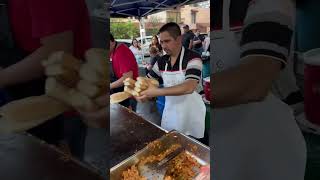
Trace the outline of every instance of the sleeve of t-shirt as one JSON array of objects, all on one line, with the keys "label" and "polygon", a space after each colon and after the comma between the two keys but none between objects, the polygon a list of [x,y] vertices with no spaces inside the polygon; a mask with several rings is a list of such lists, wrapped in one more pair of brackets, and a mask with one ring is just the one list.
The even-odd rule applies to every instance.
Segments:
[{"label": "sleeve of t-shirt", "polygon": [[244,24],[240,45],[241,47],[241,59],[245,60],[246,57],[251,56],[263,56],[272,57],[272,59],[282,62],[283,69],[287,63],[290,53],[292,45],[294,27],[295,23],[294,16],[295,18],[295,9],[292,0],[255,0],[250,3],[248,9]]},{"label": "sleeve of t-shirt", "polygon": [[200,81],[202,72],[202,65],[203,67],[202,61],[200,57],[194,55],[188,63],[186,69],[185,79],[188,80],[188,79],[192,79]]},{"label": "sleeve of t-shirt", "polygon": [[158,61],[156,61],[149,73],[148,72],[147,77],[157,79],[157,80],[161,79],[161,73],[159,67]]},{"label": "sleeve of t-shirt", "polygon": [[35,38],[42,38],[46,36],[71,30],[71,31],[75,28],[76,22],[77,13],[81,11],[80,9],[86,6],[83,6],[84,1],[82,0],[78,1],[70,0],[32,0],[34,1],[29,1],[29,5],[30,13],[32,20],[32,36]]},{"label": "sleeve of t-shirt", "polygon": [[130,50],[126,48],[122,48],[118,50],[122,52],[117,54],[117,58],[122,62],[127,62],[125,63],[120,63],[120,74],[122,75],[131,71],[133,72],[135,68],[135,66],[137,66],[136,60],[135,60],[134,56]]}]

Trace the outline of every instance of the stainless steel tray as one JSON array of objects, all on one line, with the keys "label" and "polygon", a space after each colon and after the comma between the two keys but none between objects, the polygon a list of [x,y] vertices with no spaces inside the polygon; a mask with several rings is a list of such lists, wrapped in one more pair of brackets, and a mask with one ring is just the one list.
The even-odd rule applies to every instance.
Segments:
[{"label": "stainless steel tray", "polygon": [[[110,180],[122,180],[122,172],[126,170],[132,166],[132,165],[137,164],[142,157],[146,157],[152,154],[160,153],[164,151],[174,144],[179,144],[203,166],[210,164],[210,148],[191,138],[175,131],[172,131],[158,139],[161,143],[161,147],[158,152],[154,151],[155,150],[147,146],[122,162],[115,166],[110,169]],[[141,173],[145,177],[149,180],[163,180],[164,174],[165,174],[165,170],[158,172],[152,171],[146,167],[145,167]]]}]

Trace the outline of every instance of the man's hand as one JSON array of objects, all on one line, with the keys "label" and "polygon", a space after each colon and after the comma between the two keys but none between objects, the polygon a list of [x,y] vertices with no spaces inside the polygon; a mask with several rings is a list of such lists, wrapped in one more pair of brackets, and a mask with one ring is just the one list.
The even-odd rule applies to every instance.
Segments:
[{"label": "man's hand", "polygon": [[151,83],[152,82],[147,81],[148,85],[148,89],[145,90],[140,93],[140,96],[136,96],[135,99],[139,102],[145,102],[150,100],[151,98],[159,96],[159,91],[160,89]]}]

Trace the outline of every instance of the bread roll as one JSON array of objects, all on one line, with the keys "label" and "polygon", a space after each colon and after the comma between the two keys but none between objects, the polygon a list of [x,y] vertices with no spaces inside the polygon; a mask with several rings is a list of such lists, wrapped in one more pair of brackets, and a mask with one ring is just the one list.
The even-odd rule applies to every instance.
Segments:
[{"label": "bread roll", "polygon": [[32,128],[37,126],[53,118],[62,113],[70,108],[64,104],[54,99],[44,95],[42,96],[38,96],[30,97],[23,99],[11,102],[1,107],[0,110],[1,117],[0,118],[0,134],[7,133],[13,133],[25,131]]},{"label": "bread roll", "polygon": [[41,119],[42,120],[47,120],[54,117],[70,108],[63,103],[62,103],[54,99],[44,95],[42,96],[35,96],[29,97],[19,100],[13,101],[5,105],[0,108],[0,115],[8,120],[18,122],[36,121]]},{"label": "bread roll", "polygon": [[137,87],[135,87],[134,90],[135,91],[139,93],[143,91],[141,88]]},{"label": "bread roll", "polygon": [[115,93],[110,96],[110,104],[118,103],[123,101],[132,96],[130,93],[126,92],[118,92],[120,93]]},{"label": "bread roll", "polygon": [[80,92],[74,89],[70,89],[68,93],[70,97],[71,103],[72,106],[77,109],[81,109],[86,111],[90,111],[95,108],[95,105],[92,99],[91,99],[87,96]]},{"label": "bread roll", "polygon": [[103,79],[106,79],[108,75],[109,77],[108,69],[107,56],[107,51],[103,49],[95,48],[91,48],[85,52],[85,58],[88,64],[93,70],[97,72],[101,75]]},{"label": "bread roll", "polygon": [[56,65],[51,65],[46,68],[45,70],[45,74],[48,76],[52,76],[56,78],[62,83],[68,86],[69,87],[75,87],[80,79],[78,72],[73,70],[69,70],[62,67],[62,65],[58,64],[54,64]]},{"label": "bread roll", "polygon": [[147,82],[144,82],[138,81],[135,83],[135,87],[137,87],[143,89],[143,90],[148,88],[148,86]]},{"label": "bread roll", "polygon": [[42,61],[42,65],[46,68],[53,65],[57,65],[59,64],[64,68],[76,71],[80,71],[79,70],[82,62],[78,59],[76,58],[72,55],[68,53],[66,53],[62,51],[57,51],[59,52],[52,53],[48,58],[48,60],[44,61]]},{"label": "bread roll", "polygon": [[54,78],[47,78],[45,86],[46,95],[47,95],[56,99],[69,105],[71,105],[71,99],[69,94],[68,92],[72,89],[60,83]]},{"label": "bread roll", "polygon": [[91,98],[97,97],[97,96],[100,92],[99,86],[98,88],[96,85],[92,84],[89,82],[85,80],[80,80],[77,85],[77,89],[82,93],[86,95]]},{"label": "bread roll", "polygon": [[99,74],[86,63],[82,65],[80,69],[80,77],[85,80],[91,83],[96,84],[97,84],[104,80],[103,79]]}]

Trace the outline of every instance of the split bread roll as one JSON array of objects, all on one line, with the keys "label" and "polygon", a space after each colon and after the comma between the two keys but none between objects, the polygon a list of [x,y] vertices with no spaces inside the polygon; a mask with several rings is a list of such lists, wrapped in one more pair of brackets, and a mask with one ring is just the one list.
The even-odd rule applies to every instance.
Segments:
[{"label": "split bread roll", "polygon": [[100,83],[101,85],[101,81],[106,81],[106,79],[105,79],[100,75],[90,66],[86,63],[85,63],[81,66],[80,70],[79,74],[80,74],[81,79],[85,80],[93,84],[98,84]]},{"label": "split bread roll", "polygon": [[108,66],[107,59],[106,54],[107,56],[107,51],[103,49],[95,48],[91,48],[85,52],[85,57],[86,61],[91,68],[96,72],[97,72],[105,79],[107,78],[109,74],[108,71]]},{"label": "split bread roll", "polygon": [[110,104],[113,104],[121,102],[127,99],[132,96],[130,93],[124,92],[117,92],[119,93],[115,93],[110,96]]},{"label": "split bread roll", "polygon": [[54,64],[56,65],[51,65],[45,68],[45,74],[50,77],[51,76],[55,77],[64,84],[70,87],[75,87],[79,81],[80,79],[79,75],[77,71],[65,69],[59,64]]},{"label": "split bread roll", "polygon": [[102,90],[97,86],[85,80],[80,80],[77,85],[77,89],[82,93],[86,95],[91,98],[94,98],[101,94],[101,91],[105,91],[103,90]]},{"label": "split bread roll", "polygon": [[132,95],[133,96],[140,96],[140,93],[134,90],[134,89],[127,86],[124,87],[124,92],[126,92]]},{"label": "split bread roll", "polygon": [[76,58],[72,55],[63,51],[59,51],[52,53],[48,58],[48,59],[44,61],[42,61],[42,65],[46,68],[53,65],[58,65],[59,63],[62,67],[63,68],[76,71],[79,71],[80,68],[82,63],[79,59]]},{"label": "split bread roll", "polygon": [[93,109],[95,105],[91,99],[87,96],[79,91],[75,89],[69,88],[66,86],[57,81],[56,79],[52,78],[48,78],[46,81],[45,89],[47,95],[56,99],[62,102],[75,108],[77,108],[87,110]]},{"label": "split bread roll", "polygon": [[45,95],[40,96],[34,96],[26,98],[19,100],[13,101],[5,105],[0,108],[0,133],[6,133],[19,132],[27,130],[37,126],[45,122],[70,109],[70,107],[61,102],[49,97]]},{"label": "split bread roll", "polygon": [[135,83],[135,87],[137,87],[145,90],[146,88],[147,90],[148,86],[147,82],[142,82],[138,81]]}]

